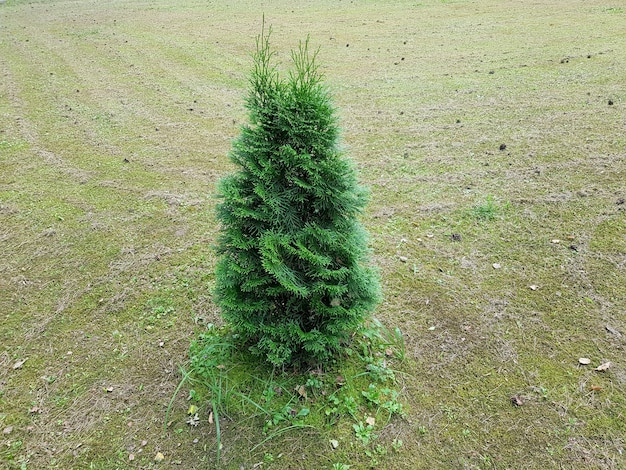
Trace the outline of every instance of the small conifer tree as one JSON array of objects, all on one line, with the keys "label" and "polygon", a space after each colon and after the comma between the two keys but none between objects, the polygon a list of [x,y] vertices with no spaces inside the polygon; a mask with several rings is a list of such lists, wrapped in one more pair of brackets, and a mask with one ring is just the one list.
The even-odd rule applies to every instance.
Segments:
[{"label": "small conifer tree", "polygon": [[243,127],[228,156],[240,168],[220,181],[217,215],[221,228],[217,249],[219,258],[216,273],[216,300],[225,319],[244,342],[274,365],[319,365],[332,358],[378,303],[380,295],[379,281],[375,271],[367,265],[367,235],[357,218],[366,204],[367,192],[358,185],[354,166],[342,154],[338,146],[339,131],[333,107],[316,60],[317,52],[309,53],[308,39],[292,52],[293,69],[286,78],[281,77],[272,61],[274,53],[269,44],[270,33],[263,30],[257,41],[246,106],[249,112],[249,124]]}]

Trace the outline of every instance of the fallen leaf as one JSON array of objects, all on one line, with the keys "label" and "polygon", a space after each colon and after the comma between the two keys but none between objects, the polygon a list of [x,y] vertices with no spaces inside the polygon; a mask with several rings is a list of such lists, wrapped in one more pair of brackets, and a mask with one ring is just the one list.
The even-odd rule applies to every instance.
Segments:
[{"label": "fallen leaf", "polygon": [[553,239],[552,238],[551,243],[555,244],[559,244],[560,242],[560,240],[558,239]]},{"label": "fallen leaf", "polygon": [[336,449],[337,448],[339,443],[338,442],[337,440],[330,440],[330,443],[333,449]]},{"label": "fallen leaf", "polygon": [[134,461],[135,457],[135,455],[131,453],[128,457],[129,461]]},{"label": "fallen leaf", "polygon": [[339,374],[336,378],[336,383],[338,386],[342,386],[345,385],[346,382],[344,377],[340,375]]},{"label": "fallen leaf", "polygon": [[607,331],[618,337],[621,337],[622,335],[620,332],[609,325],[606,325],[605,328]]},{"label": "fallen leaf", "polygon": [[367,417],[365,421],[370,426],[374,426],[375,424],[375,418],[373,417]]},{"label": "fallen leaf", "polygon": [[511,401],[514,405],[518,406],[522,406],[523,404],[523,400],[521,396],[517,395],[511,397]]},{"label": "fallen leaf", "polygon": [[611,362],[609,361],[610,362],[606,362],[595,368],[596,371],[606,371],[611,366]]},{"label": "fallen leaf", "polygon": [[209,424],[213,424],[214,422],[214,416],[212,411],[211,411],[208,418],[208,422]]},{"label": "fallen leaf", "polygon": [[587,365],[591,363],[591,361],[590,359],[585,357],[582,357],[578,359],[578,362],[583,365]]},{"label": "fallen leaf", "polygon": [[402,262],[406,263],[408,260],[409,259],[405,256],[399,256],[399,260]]},{"label": "fallen leaf", "polygon": [[9,426],[5,428],[4,427],[3,434],[10,434],[13,430],[13,426]]},{"label": "fallen leaf", "polygon": [[501,264],[497,263],[493,263],[493,265],[492,265],[494,269],[499,269],[501,268]]},{"label": "fallen leaf", "polygon": [[158,451],[154,458],[155,462],[162,462],[165,458],[164,454]]},{"label": "fallen leaf", "polygon": [[307,399],[307,393],[305,388],[302,384],[301,386],[297,386],[295,389],[296,391],[302,398]]},{"label": "fallen leaf", "polygon": [[197,413],[198,409],[198,407],[197,406],[192,404],[192,405],[189,406],[187,413],[189,415],[193,415]]},{"label": "fallen leaf", "polygon": [[601,391],[603,388],[599,386],[592,386],[591,385],[590,390],[595,391]]},{"label": "fallen leaf", "polygon": [[21,360],[17,360],[19,361],[15,362],[12,368],[15,370],[22,368],[23,364],[27,361],[27,359],[23,359]]},{"label": "fallen leaf", "polygon": [[29,409],[30,414],[31,413],[41,413],[43,412],[38,406],[34,406]]},{"label": "fallen leaf", "polygon": [[148,442],[145,440],[144,439],[141,443],[141,446],[144,447],[146,446]]}]

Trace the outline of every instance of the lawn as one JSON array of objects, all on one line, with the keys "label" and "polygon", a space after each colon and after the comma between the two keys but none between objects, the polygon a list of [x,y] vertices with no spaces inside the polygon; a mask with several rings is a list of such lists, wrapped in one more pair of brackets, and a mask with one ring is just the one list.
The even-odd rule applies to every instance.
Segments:
[{"label": "lawn", "polygon": [[[6,0],[0,8],[0,469],[260,468],[329,468],[449,469],[626,468],[626,11],[619,0],[557,0],[550,2],[479,0],[265,2],[177,0],[47,1]],[[395,386],[405,413],[375,427],[378,440],[366,446],[349,425],[300,427],[271,435],[258,416],[223,416],[221,460],[217,465],[216,430],[205,402],[188,400],[191,383],[179,384],[188,365],[190,341],[222,322],[210,295],[214,283],[216,224],[214,216],[216,181],[234,169],[226,156],[246,119],[244,104],[251,57],[263,14],[272,27],[277,59],[287,68],[290,50],[309,34],[337,106],[346,154],[356,162],[362,183],[371,188],[371,201],[361,219],[371,236],[372,262],[379,268],[385,297],[375,315],[386,327],[403,331],[405,358],[398,362]],[[291,372],[273,371],[268,383],[293,380]],[[190,402],[198,405],[199,423],[188,424]],[[313,405],[315,396],[297,395],[301,407]]]}]

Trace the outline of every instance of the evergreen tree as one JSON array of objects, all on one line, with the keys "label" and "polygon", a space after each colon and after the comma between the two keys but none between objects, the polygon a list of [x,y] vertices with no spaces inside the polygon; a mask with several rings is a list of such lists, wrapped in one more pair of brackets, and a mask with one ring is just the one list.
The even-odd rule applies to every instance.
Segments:
[{"label": "evergreen tree", "polygon": [[367,265],[367,235],[357,218],[367,202],[367,193],[357,182],[355,170],[350,161],[342,156],[338,143],[339,132],[333,107],[316,60],[317,52],[309,53],[308,39],[292,52],[293,70],[283,79],[272,64],[273,54],[268,43],[271,31],[258,37],[246,106],[249,112],[249,124],[243,127],[228,156],[240,169],[220,181],[217,214],[221,227],[217,250],[219,258],[216,274],[216,299],[224,318],[244,342],[274,365],[319,365],[332,358],[378,303],[380,295],[379,281],[375,271]]}]

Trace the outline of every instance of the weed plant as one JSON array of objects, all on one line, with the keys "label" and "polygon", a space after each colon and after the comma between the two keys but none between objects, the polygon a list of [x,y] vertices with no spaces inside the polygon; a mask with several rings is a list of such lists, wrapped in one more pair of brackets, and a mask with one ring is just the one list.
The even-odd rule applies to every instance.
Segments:
[{"label": "weed plant", "polygon": [[[353,348],[349,349],[345,358],[323,371],[319,369],[302,372],[273,367],[250,352],[237,347],[238,337],[228,327],[217,328],[212,325],[191,344],[189,369],[183,373],[183,379],[177,393],[185,382],[191,387],[190,399],[194,404],[189,411],[203,410],[200,422],[215,427],[216,457],[219,463],[223,440],[227,439],[220,430],[220,423],[226,421],[231,424],[230,432],[236,434],[238,427],[252,425],[260,437],[250,452],[261,452],[272,439],[283,434],[306,428],[318,433],[335,447],[341,446],[346,450],[375,454],[384,444],[377,443],[378,436],[394,418],[404,416],[405,408],[401,398],[399,371],[394,369],[404,364],[404,340],[399,329],[390,332],[378,319],[373,319],[358,330],[353,339]],[[402,446],[395,442],[390,444],[394,450]]]}]

